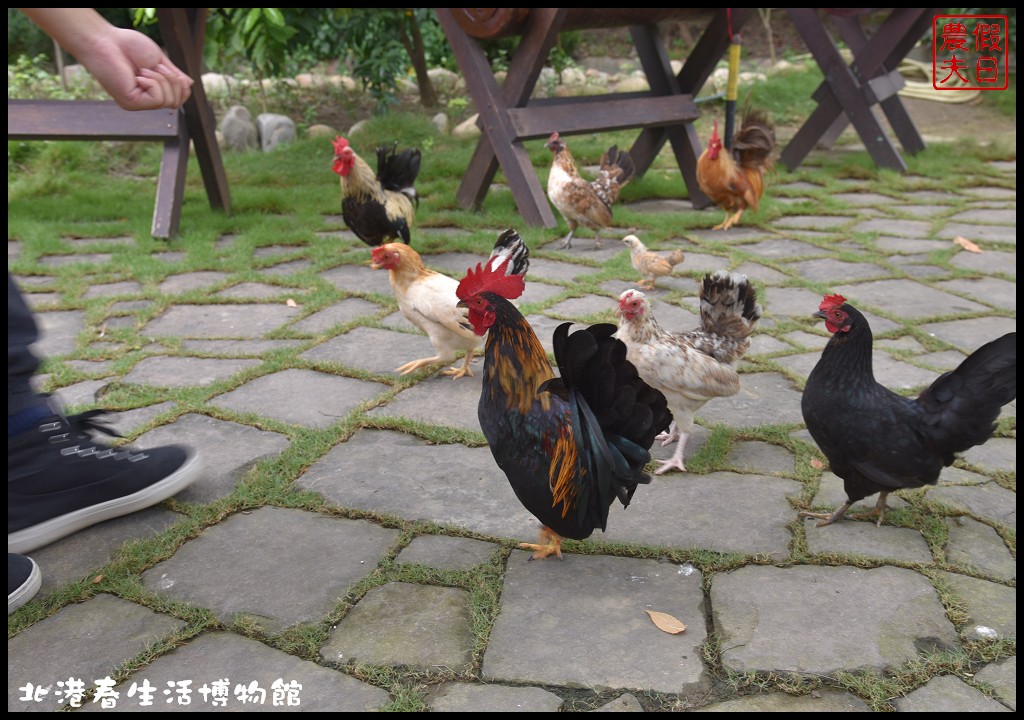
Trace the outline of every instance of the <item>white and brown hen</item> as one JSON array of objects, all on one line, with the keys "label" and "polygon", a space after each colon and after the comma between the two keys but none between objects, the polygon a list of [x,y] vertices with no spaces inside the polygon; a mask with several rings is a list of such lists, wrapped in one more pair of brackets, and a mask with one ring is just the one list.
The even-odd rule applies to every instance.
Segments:
[{"label": "white and brown hen", "polygon": [[577,227],[581,225],[595,231],[595,246],[600,247],[600,230],[611,225],[612,206],[617,200],[621,190],[632,178],[635,173],[634,163],[628,153],[613,146],[603,154],[597,179],[589,181],[581,177],[576,167],[573,156],[557,132],[551,134],[545,146],[554,154],[552,166],[548,176],[547,193],[550,200],[567,221],[570,229],[560,248],[570,248],[572,239]]},{"label": "white and brown hen", "polygon": [[629,235],[623,238],[623,242],[630,248],[630,257],[633,268],[642,275],[642,279],[636,286],[647,291],[653,289],[657,278],[671,275],[675,266],[683,262],[685,255],[681,249],[675,249],[667,256],[648,250],[636,235]]},{"label": "white and brown hen", "polygon": [[[453,362],[460,350],[466,352],[462,367],[450,367],[442,372],[456,379],[472,374],[470,366],[474,353],[482,347],[483,339],[475,333],[466,319],[466,309],[456,307],[459,300],[456,294],[459,281],[426,267],[418,253],[403,243],[389,243],[372,249],[372,269],[388,269],[390,284],[402,313],[409,321],[428,336],[435,351],[436,355],[410,361],[397,368],[396,372],[405,375],[428,365]],[[529,264],[527,246],[513,229],[500,234],[486,265],[491,272],[507,275],[526,274]]]},{"label": "white and brown hen", "polygon": [[750,346],[750,336],[756,328],[761,315],[761,307],[756,301],[756,291],[744,275],[721,270],[705,276],[699,286],[701,326],[688,332],[672,333],[665,331],[654,318],[650,302],[643,292],[631,289],[620,294],[617,313],[621,318],[616,336],[627,345],[627,360],[634,364],[643,380],[665,394],[674,419],[669,433],[660,437],[663,445],[679,440],[673,456],[656,470],[656,474],[662,474],[673,468],[686,471],[683,459],[687,440],[697,411],[713,398],[732,396],[740,390],[740,379],[734,366]]}]

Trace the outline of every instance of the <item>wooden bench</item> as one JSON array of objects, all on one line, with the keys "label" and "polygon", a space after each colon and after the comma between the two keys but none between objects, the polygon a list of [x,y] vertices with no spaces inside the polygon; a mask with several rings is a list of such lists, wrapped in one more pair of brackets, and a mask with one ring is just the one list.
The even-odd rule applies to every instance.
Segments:
[{"label": "wooden bench", "polygon": [[[500,165],[523,218],[531,226],[555,227],[557,223],[522,141],[546,137],[555,131],[567,135],[637,128],[642,131],[630,149],[639,175],[647,170],[665,143],[669,141],[693,204],[700,209],[712,203],[699,189],[696,179],[696,161],[703,147],[692,124],[700,114],[693,100],[728,48],[730,27],[736,33],[755,10],[751,9],[655,8],[441,8],[435,9],[477,110],[483,133],[456,197],[463,208],[479,209]],[[627,25],[651,91],[570,98],[532,99],[532,92],[560,31]],[[656,23],[696,17],[706,18],[708,22],[692,53],[679,72],[674,74]],[[521,38],[500,88],[478,40],[517,35]]]},{"label": "wooden bench", "polygon": [[[851,123],[878,167],[904,171],[907,165],[872,111],[875,104],[881,107],[906,153],[915,154],[926,147],[897,93],[906,83],[898,71],[898,66],[931,25],[936,8],[869,9],[861,8],[834,9],[822,12],[809,8],[787,8],[788,14],[826,78],[813,95],[818,106],[782,152],[781,161],[790,171],[798,167],[812,149],[819,144],[830,146]],[[869,38],[863,25],[863,18],[872,10],[885,10],[890,13]],[[827,20],[831,21],[854,56],[851,62],[844,61],[830,32]]]},{"label": "wooden bench", "polygon": [[54,101],[8,100],[9,140],[105,140],[162,142],[164,147],[157,187],[151,233],[154,237],[167,238],[178,233],[183,200],[190,141],[194,146],[211,207],[228,212],[230,208],[230,194],[215,134],[216,122],[201,83],[201,60],[207,8],[159,8],[156,13],[168,58],[195,80],[190,98],[181,109],[130,112],[122,109],[111,101]]}]

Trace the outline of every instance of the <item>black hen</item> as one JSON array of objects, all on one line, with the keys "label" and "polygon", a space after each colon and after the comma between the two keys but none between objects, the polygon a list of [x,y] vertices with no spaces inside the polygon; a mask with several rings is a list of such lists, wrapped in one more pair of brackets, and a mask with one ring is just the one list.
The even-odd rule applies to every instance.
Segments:
[{"label": "black hen", "polygon": [[822,318],[833,335],[808,379],[802,398],[802,412],[809,432],[830,463],[832,471],[843,479],[848,501],[832,514],[800,512],[800,516],[822,518],[821,527],[841,518],[850,505],[876,492],[881,494],[874,510],[881,525],[889,492],[903,488],[916,488],[936,483],[943,467],[953,464],[955,454],[987,441],[992,436],[1001,407],[1016,398],[1016,333],[1010,333],[979,348],[956,369],[941,376],[916,399],[901,397],[875,381],[872,370],[872,334],[866,318],[840,295],[826,296],[815,316]]},{"label": "black hen", "polygon": [[561,536],[584,540],[597,528],[605,529],[610,505],[616,499],[627,507],[638,484],[651,481],[644,471],[656,434],[667,429],[672,419],[664,396],[642,381],[633,365],[627,361],[624,343],[612,337],[617,328],[610,324],[595,325],[569,334],[570,322],[557,327],[553,339],[560,377],[556,378],[544,350],[530,325],[508,299],[522,294],[522,278],[498,278],[481,270],[471,271],[459,286],[460,306],[468,308],[468,318],[478,334],[488,333],[485,349],[483,387],[478,408],[479,421],[496,460],[520,501],[543,525],[539,545],[522,545],[535,550],[535,559],[554,554],[560,557]]}]

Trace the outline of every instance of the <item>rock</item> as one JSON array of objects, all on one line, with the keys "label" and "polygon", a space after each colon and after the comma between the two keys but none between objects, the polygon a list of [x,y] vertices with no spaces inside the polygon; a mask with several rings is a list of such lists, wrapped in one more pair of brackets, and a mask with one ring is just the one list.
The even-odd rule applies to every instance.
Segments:
[{"label": "rock", "polygon": [[220,130],[223,137],[223,148],[230,150],[243,151],[255,149],[259,146],[259,134],[250,112],[245,106],[235,105],[228,109],[221,121]]},{"label": "rock", "polygon": [[617,93],[640,92],[644,92],[650,89],[649,85],[645,77],[641,75],[630,75],[615,85],[613,89]]},{"label": "rock", "polygon": [[83,65],[77,64],[73,64],[64,66],[63,73],[64,82],[70,87],[75,87],[82,88],[97,84],[93,77]]},{"label": "rock", "polygon": [[438,94],[445,95],[451,95],[456,94],[459,90],[464,88],[464,83],[461,77],[457,74],[444,68],[435,68],[428,70],[428,76]]},{"label": "rock", "polygon": [[306,132],[307,137],[313,138],[322,137],[331,137],[337,134],[337,131],[333,128],[329,126],[321,124],[316,124],[309,127]]},{"label": "rock", "polygon": [[464,139],[479,137],[481,134],[481,129],[477,126],[478,114],[474,114],[473,116],[457,126],[452,132],[453,136]]},{"label": "rock", "polygon": [[271,113],[262,113],[257,118],[256,123],[259,131],[260,143],[264,152],[269,152],[281,144],[292,142],[296,139],[296,127],[294,122],[287,116]]},{"label": "rock", "polygon": [[447,134],[449,130],[449,120],[448,115],[442,112],[434,115],[431,119],[432,124],[440,134]]},{"label": "rock", "polygon": [[361,120],[352,125],[349,129],[348,134],[349,136],[357,134],[361,131],[366,124],[366,120]]},{"label": "rock", "polygon": [[236,83],[231,76],[225,75],[218,73],[205,73],[200,77],[205,91],[210,96],[225,96],[230,92],[232,85]]}]

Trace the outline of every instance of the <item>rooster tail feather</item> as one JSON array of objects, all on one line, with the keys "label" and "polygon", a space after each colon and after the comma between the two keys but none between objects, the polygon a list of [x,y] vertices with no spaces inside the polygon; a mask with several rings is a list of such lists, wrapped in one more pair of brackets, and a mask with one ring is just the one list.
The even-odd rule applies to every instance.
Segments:
[{"label": "rooster tail feather", "polygon": [[955,369],[939,377],[918,399],[928,416],[934,446],[943,451],[947,465],[953,461],[953,454],[983,443],[991,437],[1002,406],[1016,399],[1016,333],[1012,332],[988,343],[974,352]]},{"label": "rooster tail feather", "polygon": [[543,387],[568,400],[573,410],[575,437],[582,461],[587,470],[579,479],[581,486],[590,484],[590,490],[580,487],[578,496],[582,500],[584,492],[591,493],[591,509],[576,508],[578,513],[594,512],[595,525],[604,529],[609,505],[614,496],[627,507],[638,484],[651,481],[642,469],[650,459],[649,449],[657,433],[668,428],[671,418],[664,395],[642,381],[635,368],[626,358],[626,346],[614,336],[616,325],[606,323],[594,325],[569,334],[570,323],[564,323],[555,330],[553,344],[560,377],[547,382]]},{"label": "rooster tail feather", "polygon": [[733,154],[736,160],[741,167],[767,169],[771,167],[771,156],[776,144],[776,140],[774,127],[764,112],[757,110],[751,110],[746,114],[733,143]]},{"label": "rooster tail feather", "polygon": [[388,190],[402,193],[418,204],[418,196],[414,188],[414,184],[420,170],[421,160],[421,152],[417,149],[409,149],[397,153],[397,142],[390,146],[384,145],[376,147],[377,161],[377,177],[382,187]]},{"label": "rooster tail feather", "polygon": [[529,249],[518,233],[513,229],[508,229],[501,234],[495,244],[487,264],[493,272],[504,266],[504,275],[525,275],[529,267]]},{"label": "rooster tail feather", "polygon": [[704,277],[700,287],[700,311],[702,328],[708,332],[738,340],[748,337],[755,331],[761,316],[762,308],[757,302],[756,291],[744,274],[720,270]]},{"label": "rooster tail feather", "polygon": [[601,161],[601,169],[607,169],[617,185],[623,186],[631,180],[635,175],[635,165],[631,156],[627,151],[618,149],[617,145],[612,145],[604,154]]}]

